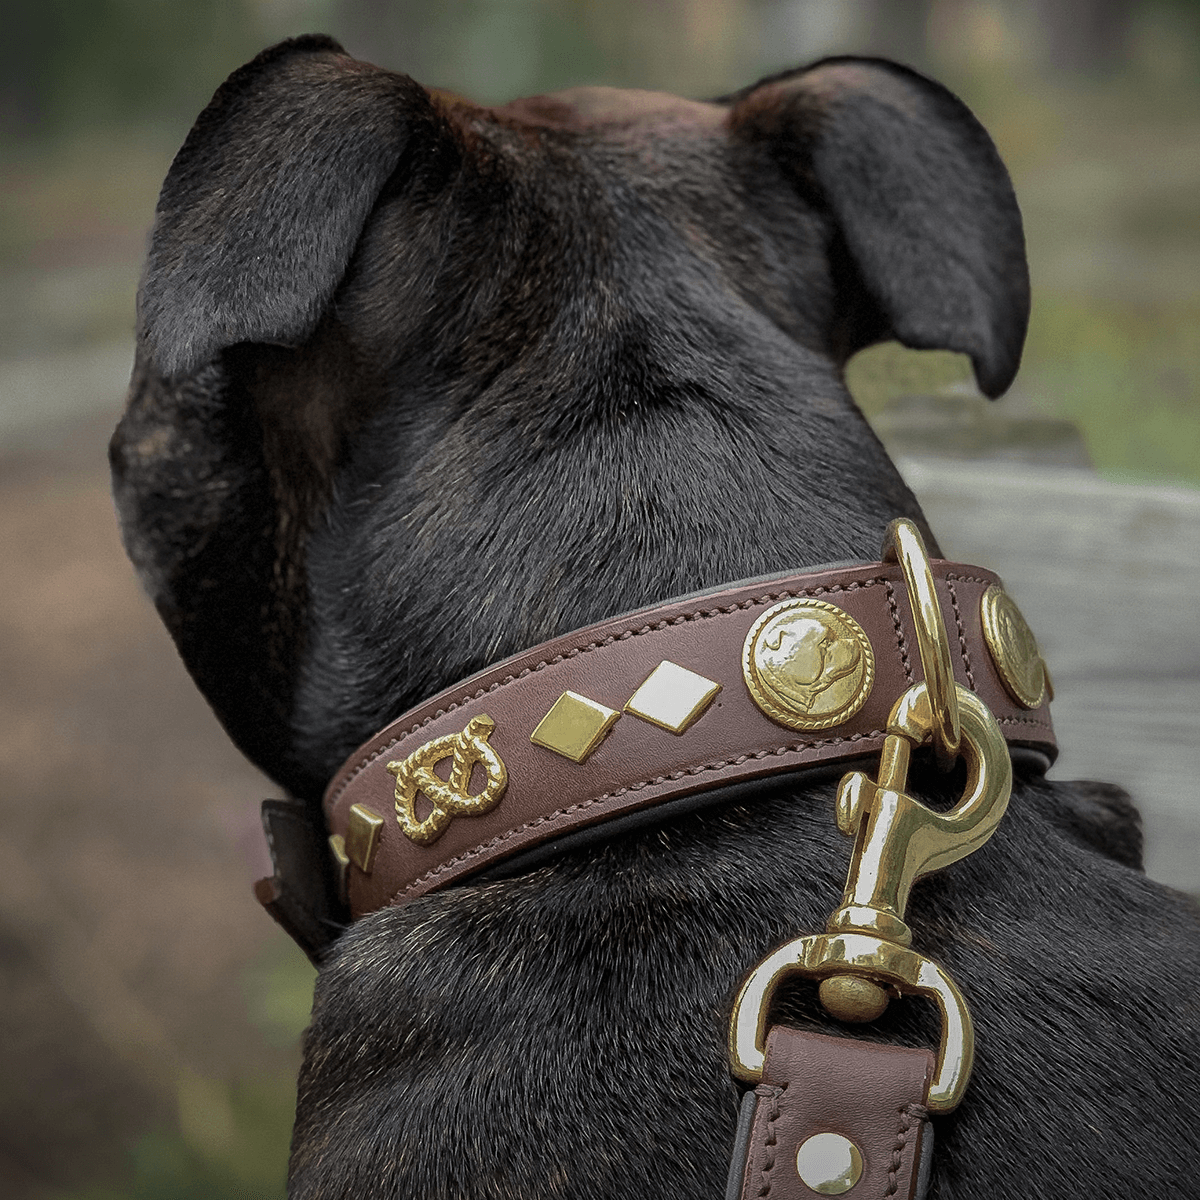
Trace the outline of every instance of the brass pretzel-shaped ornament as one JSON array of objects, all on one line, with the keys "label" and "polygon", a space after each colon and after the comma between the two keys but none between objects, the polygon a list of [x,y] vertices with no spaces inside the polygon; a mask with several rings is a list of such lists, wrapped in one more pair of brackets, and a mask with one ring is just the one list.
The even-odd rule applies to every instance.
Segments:
[{"label": "brass pretzel-shaped ornament", "polygon": [[[963,995],[942,967],[909,948],[913,936],[903,917],[913,882],[975,851],[991,836],[1007,809],[1013,779],[1007,746],[994,716],[976,695],[951,681],[948,641],[930,578],[931,609],[916,619],[918,630],[927,616],[933,657],[945,657],[946,675],[931,670],[921,642],[927,682],[916,684],[900,696],[890,713],[877,781],[857,771],[844,776],[837,792],[836,812],[839,831],[856,838],[842,901],[827,922],[827,931],[790,941],[763,960],[743,983],[732,1010],[729,1046],[732,1072],[745,1082],[757,1083],[763,1075],[769,1006],[776,987],[787,975],[800,974],[820,981],[819,996],[826,1010],[841,1021],[873,1021],[888,1006],[890,990],[934,998],[942,1015],[942,1029],[937,1065],[926,1102],[932,1112],[948,1112],[958,1104],[966,1087],[974,1057],[973,1027]],[[937,813],[904,792],[912,750],[925,744],[952,743],[968,769],[964,795],[949,812]],[[915,578],[930,571],[919,536],[907,521],[889,527],[889,537],[911,561]],[[937,694],[947,678],[950,699]]]},{"label": "brass pretzel-shaped ornament", "polygon": [[[500,801],[507,787],[507,771],[503,762],[487,741],[496,728],[493,719],[485,713],[472,718],[462,732],[441,737],[423,745],[403,760],[388,763],[386,769],[396,777],[395,796],[396,818],[404,835],[418,845],[427,846],[438,840],[455,816],[477,816],[487,813]],[[477,765],[483,770],[484,786],[479,793],[469,791],[472,774]],[[417,795],[423,795],[430,801],[431,811],[423,819],[416,816]],[[445,782],[434,773],[435,764],[450,759],[449,777]]]}]

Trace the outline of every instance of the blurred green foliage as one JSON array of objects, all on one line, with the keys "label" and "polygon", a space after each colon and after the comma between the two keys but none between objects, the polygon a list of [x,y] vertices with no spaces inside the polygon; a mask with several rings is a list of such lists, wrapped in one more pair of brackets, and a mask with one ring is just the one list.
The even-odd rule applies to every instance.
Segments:
[{"label": "blurred green foliage", "polygon": [[[177,1107],[175,1119],[144,1135],[129,1152],[128,1176],[125,1181],[61,1194],[61,1200],[282,1200],[295,1103],[295,1075],[289,1072],[237,1080],[215,1080],[187,1072],[176,1081]],[[279,934],[241,980],[248,1013],[266,1040],[273,1045],[296,1046],[309,1017],[316,973],[292,942]]]},{"label": "blurred green foliage", "polygon": [[224,77],[232,64],[252,51],[259,34],[253,8],[242,0],[40,0],[8,6],[0,52],[0,128],[11,135],[49,136],[80,128],[197,111],[212,93],[214,79]]},{"label": "blurred green foliage", "polygon": [[[1029,6],[908,0],[898,7],[862,0],[855,11],[876,13],[874,42],[859,27],[846,49],[900,47],[922,57],[974,106],[1008,160],[1027,216],[1036,306],[1018,392],[1038,410],[1079,422],[1094,460],[1103,469],[1200,481],[1200,372],[1195,305],[1181,298],[1177,279],[1160,295],[1173,258],[1200,269],[1200,87],[1200,0],[1096,1],[1120,18],[1120,59],[1112,60],[1114,38],[1101,39],[1104,70],[1050,73],[1018,18]],[[0,51],[0,137],[7,133],[11,158],[32,169],[0,189],[0,247],[15,260],[46,258],[45,245],[73,223],[86,233],[134,198],[121,172],[95,166],[97,142],[107,158],[132,157],[137,187],[146,176],[146,147],[176,145],[218,81],[267,42],[306,30],[327,29],[355,53],[489,103],[522,93],[593,82],[711,94],[805,56],[803,34],[830,36],[849,9],[795,0],[278,0],[47,0],[14,8]],[[965,368],[936,355],[911,357],[893,347],[852,368],[855,393],[870,414],[895,395],[963,385]],[[1130,290],[1120,276],[1097,281],[1085,266],[1117,251],[1136,261],[1140,285]],[[75,340],[118,323],[111,285],[108,299],[89,307]],[[925,18],[928,48],[902,28]],[[80,155],[73,148],[86,129],[93,144]],[[17,311],[14,327],[30,325]]]},{"label": "blurred green foliage", "polygon": [[294,1080],[290,1079],[261,1079],[231,1084],[205,1080],[189,1080],[180,1087],[184,1118],[177,1127],[146,1134],[130,1152],[130,1179],[122,1184],[91,1187],[62,1195],[61,1200],[279,1200],[284,1197],[288,1150],[294,1111]]},{"label": "blurred green foliage", "polygon": [[894,396],[921,395],[936,395],[948,391],[974,388],[971,363],[967,356],[946,351],[912,351],[893,341],[871,347],[855,355],[846,366],[846,382],[852,394],[868,418],[877,415]]},{"label": "blurred green foliage", "polygon": [[699,3],[628,0],[186,0],[46,0],[12,5],[0,45],[0,133],[11,138],[50,138],[85,128],[190,118],[206,101],[216,83],[268,42],[309,31],[334,33],[356,55],[408,73],[430,85],[462,91],[483,102],[496,102],[518,94],[589,83],[656,87],[684,91],[717,91],[742,82],[742,72],[753,69],[755,53],[746,33],[754,3],[743,0],[709,0]]},{"label": "blurred green foliage", "polygon": [[242,977],[242,988],[250,1018],[270,1044],[284,1046],[294,1045],[307,1024],[312,1004],[315,970],[292,941],[278,937],[268,951]]},{"label": "blurred green foliage", "polygon": [[1041,295],[1026,354],[1026,389],[1035,390],[1045,411],[1071,418],[1081,430],[1093,461],[1108,475],[1135,478],[1161,477],[1200,485],[1200,302],[1173,304],[1133,304],[1050,294]]}]

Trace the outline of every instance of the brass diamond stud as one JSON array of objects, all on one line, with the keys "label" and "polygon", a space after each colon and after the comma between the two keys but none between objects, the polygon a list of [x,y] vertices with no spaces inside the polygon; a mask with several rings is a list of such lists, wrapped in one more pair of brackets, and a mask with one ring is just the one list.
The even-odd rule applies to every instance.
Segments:
[{"label": "brass diamond stud", "polygon": [[621,714],[597,702],[571,691],[565,691],[546,714],[531,735],[531,742],[579,763],[583,762],[597,747]]},{"label": "brass diamond stud", "polygon": [[668,660],[663,660],[623,706],[625,711],[675,734],[680,734],[702,714],[721,688],[720,684]]},{"label": "brass diamond stud", "polygon": [[377,851],[384,821],[382,817],[366,806],[356,803],[349,808],[348,823],[344,844],[344,850],[350,861],[365,874],[371,874],[374,857]]}]

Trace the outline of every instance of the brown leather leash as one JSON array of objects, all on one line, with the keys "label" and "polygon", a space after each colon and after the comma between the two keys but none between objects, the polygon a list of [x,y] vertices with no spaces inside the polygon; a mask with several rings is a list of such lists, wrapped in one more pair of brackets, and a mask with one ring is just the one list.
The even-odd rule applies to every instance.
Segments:
[{"label": "brown leather leash", "polygon": [[[845,894],[823,933],[801,937],[773,952],[750,973],[734,1003],[730,1039],[732,1073],[747,1084],[727,1199],[824,1195],[921,1197],[933,1143],[928,1113],[949,1111],[962,1098],[974,1050],[969,1013],[956,985],[937,964],[914,951],[903,911],[913,882],[982,846],[1007,807],[1014,758],[1043,771],[1055,757],[1049,682],[1035,639],[994,573],[927,557],[916,526],[901,520],[890,527],[882,560],[752,581],[613,618],[535,647],[446,690],[396,720],[357,750],[335,776],[323,799],[337,894],[354,919],[478,875],[522,870],[574,845],[761,786],[764,781],[879,761],[877,780],[853,770],[838,787],[837,824],[855,843]],[[319,837],[303,809],[289,801],[267,801],[263,815],[276,873],[255,886],[260,900],[315,960],[331,938],[336,904],[322,895]],[[938,1003],[944,1027],[938,1055],[767,1025],[774,988],[793,973],[810,977],[827,1011],[843,1021],[871,1021],[900,993],[922,994]],[[966,762],[965,796],[947,813],[933,812],[903,791],[911,754],[930,745],[940,766]]]}]

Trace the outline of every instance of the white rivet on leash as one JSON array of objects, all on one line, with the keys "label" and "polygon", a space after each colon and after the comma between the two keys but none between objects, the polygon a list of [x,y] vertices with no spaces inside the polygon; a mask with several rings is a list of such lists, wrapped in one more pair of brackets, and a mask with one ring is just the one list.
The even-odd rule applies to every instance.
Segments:
[{"label": "white rivet on leash", "polygon": [[821,1195],[837,1196],[850,1191],[857,1183],[863,1172],[863,1158],[857,1146],[841,1134],[826,1132],[813,1135],[798,1147],[796,1165],[799,1176],[808,1188]]}]

